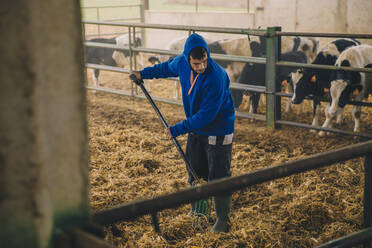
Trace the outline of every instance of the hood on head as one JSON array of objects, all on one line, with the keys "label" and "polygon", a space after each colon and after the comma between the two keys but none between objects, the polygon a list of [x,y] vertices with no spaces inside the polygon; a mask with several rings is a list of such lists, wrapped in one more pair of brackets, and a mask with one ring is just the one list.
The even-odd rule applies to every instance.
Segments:
[{"label": "hood on head", "polygon": [[183,54],[188,62],[189,60],[189,55],[192,50],[197,47],[202,47],[206,49],[209,58],[210,54],[209,48],[203,37],[198,34],[194,33],[188,37],[185,43],[184,48]]}]

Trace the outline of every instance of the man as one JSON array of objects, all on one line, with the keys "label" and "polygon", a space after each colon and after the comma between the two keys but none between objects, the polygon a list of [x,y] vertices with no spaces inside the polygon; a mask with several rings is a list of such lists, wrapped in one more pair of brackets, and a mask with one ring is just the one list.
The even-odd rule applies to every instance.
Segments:
[{"label": "man", "polygon": [[[229,87],[230,81],[227,74],[210,56],[209,47],[203,38],[197,34],[193,34],[188,37],[185,44],[183,53],[168,61],[154,66],[145,68],[141,71],[136,71],[130,72],[140,79],[145,79],[175,77],[179,77],[181,85],[184,111],[187,118],[166,130],[167,138],[176,137],[188,133],[188,137],[186,149],[186,155],[192,167],[199,177],[207,181],[211,181],[217,179],[231,176],[230,170],[235,114],[234,104],[230,92]],[[217,219],[211,230],[213,232],[227,232],[229,229],[229,217],[231,193],[214,197]],[[189,182],[191,185],[195,179],[189,171]],[[195,205],[192,203],[192,211],[195,211]]]}]

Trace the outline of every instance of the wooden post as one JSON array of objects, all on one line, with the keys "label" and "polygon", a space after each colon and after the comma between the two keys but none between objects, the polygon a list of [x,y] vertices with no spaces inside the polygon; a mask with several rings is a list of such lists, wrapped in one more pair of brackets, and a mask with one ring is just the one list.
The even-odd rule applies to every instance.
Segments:
[{"label": "wooden post", "polygon": [[79,1],[67,0],[61,4],[59,0],[49,0],[46,4],[45,0],[18,0],[2,2],[2,8],[6,9],[0,16],[0,52],[3,64],[0,68],[0,214],[0,247],[12,248],[17,247],[44,248],[53,246],[53,234],[58,230],[84,225],[90,221],[88,189],[88,140],[84,78],[83,49],[81,21]]}]

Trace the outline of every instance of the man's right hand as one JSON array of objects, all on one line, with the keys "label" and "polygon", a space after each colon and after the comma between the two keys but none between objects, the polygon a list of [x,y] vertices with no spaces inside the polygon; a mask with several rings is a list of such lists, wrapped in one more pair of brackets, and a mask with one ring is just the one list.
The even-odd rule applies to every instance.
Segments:
[{"label": "man's right hand", "polygon": [[141,76],[140,71],[131,71],[129,74],[129,79],[131,75],[131,74],[135,75],[138,80],[142,79],[141,78]]}]

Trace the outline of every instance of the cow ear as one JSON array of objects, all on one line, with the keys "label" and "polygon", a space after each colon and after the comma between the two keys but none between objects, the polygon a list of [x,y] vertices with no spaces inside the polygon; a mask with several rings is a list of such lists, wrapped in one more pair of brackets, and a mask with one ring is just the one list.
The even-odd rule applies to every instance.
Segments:
[{"label": "cow ear", "polygon": [[313,75],[311,79],[311,82],[313,83],[317,82],[315,81],[317,80],[315,75]]}]

